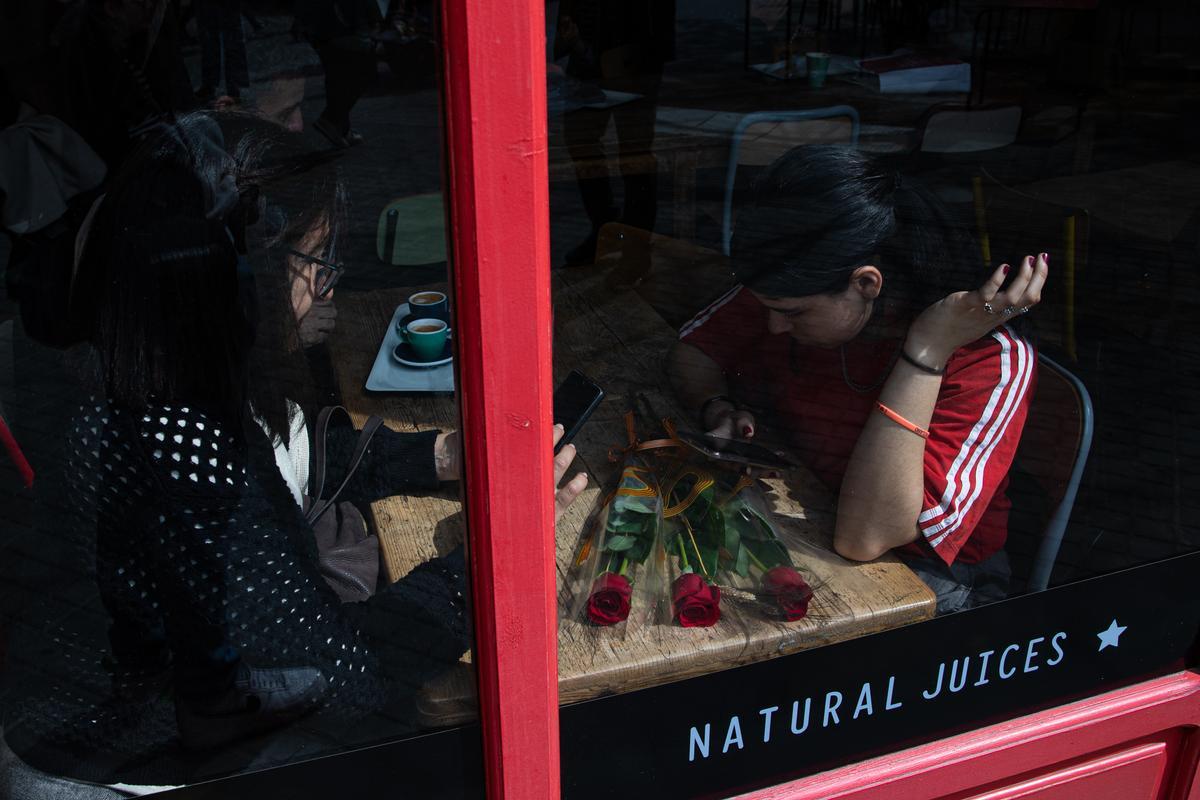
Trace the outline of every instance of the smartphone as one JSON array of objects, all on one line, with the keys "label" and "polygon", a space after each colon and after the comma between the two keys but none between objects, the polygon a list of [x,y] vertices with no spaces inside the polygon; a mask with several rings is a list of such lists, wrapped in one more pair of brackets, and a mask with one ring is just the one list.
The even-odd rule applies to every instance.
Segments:
[{"label": "smartphone", "polygon": [[577,370],[572,370],[560,386],[555,390],[553,398],[553,415],[555,423],[563,425],[565,432],[553,451],[557,454],[575,436],[606,395],[604,390],[593,381]]},{"label": "smartphone", "polygon": [[715,460],[731,462],[768,469],[788,470],[798,465],[786,452],[773,450],[748,441],[727,439],[688,431],[679,431],[677,435],[688,446]]}]

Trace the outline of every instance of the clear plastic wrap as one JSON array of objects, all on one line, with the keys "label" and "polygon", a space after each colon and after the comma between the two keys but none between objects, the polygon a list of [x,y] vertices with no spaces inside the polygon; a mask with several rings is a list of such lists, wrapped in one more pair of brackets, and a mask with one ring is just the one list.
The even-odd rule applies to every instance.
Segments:
[{"label": "clear plastic wrap", "polygon": [[650,620],[654,618],[661,591],[661,562],[657,557],[662,520],[662,499],[656,472],[641,455],[631,453],[627,456],[617,484],[588,526],[575,561],[578,570],[572,616],[600,626],[616,625],[623,622],[634,612],[635,619]]}]

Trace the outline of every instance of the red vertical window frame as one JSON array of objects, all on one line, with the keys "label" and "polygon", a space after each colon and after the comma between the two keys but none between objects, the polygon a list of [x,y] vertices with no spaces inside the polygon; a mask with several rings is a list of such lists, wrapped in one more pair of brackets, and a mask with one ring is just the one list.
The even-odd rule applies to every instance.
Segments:
[{"label": "red vertical window frame", "polygon": [[475,654],[489,798],[553,798],[559,795],[559,767],[553,499],[551,454],[552,388],[544,11],[542,0],[443,0],[445,79],[460,402],[464,439],[475,630]]}]

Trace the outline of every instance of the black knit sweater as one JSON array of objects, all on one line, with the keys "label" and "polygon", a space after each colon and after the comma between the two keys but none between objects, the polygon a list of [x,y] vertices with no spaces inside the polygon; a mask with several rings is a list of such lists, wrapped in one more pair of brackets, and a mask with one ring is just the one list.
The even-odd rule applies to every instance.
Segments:
[{"label": "black knit sweater", "polygon": [[[169,725],[149,724],[129,707],[171,664],[176,695],[204,694],[206,681],[222,681],[219,667],[206,674],[205,665],[242,661],[254,667],[309,666],[319,668],[329,683],[323,715],[341,721],[392,704],[402,707],[427,680],[457,661],[468,646],[463,550],[424,563],[365,603],[342,603],[319,575],[312,532],[280,475],[267,437],[251,433],[247,443],[195,408],[163,406],[136,413],[96,401],[83,410],[70,437],[67,484],[83,519],[76,524],[84,559],[94,564],[96,585],[109,619],[108,693],[100,696],[98,681],[81,673],[100,664],[100,654],[78,656],[65,672],[70,697],[37,698],[6,728],[12,748],[33,762],[67,755],[83,765],[78,776],[93,780],[129,780],[131,776],[111,773],[112,766],[176,747]],[[438,486],[433,459],[434,433],[404,434],[381,428],[341,499],[363,501]],[[342,476],[358,434],[347,427],[330,429],[327,458],[330,481]],[[150,769],[141,779],[172,782],[173,777]]]}]

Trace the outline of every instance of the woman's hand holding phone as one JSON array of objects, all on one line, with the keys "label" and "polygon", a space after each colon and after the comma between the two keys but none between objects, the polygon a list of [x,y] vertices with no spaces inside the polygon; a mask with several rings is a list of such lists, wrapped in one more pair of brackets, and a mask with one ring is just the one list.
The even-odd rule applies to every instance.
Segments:
[{"label": "woman's hand holding phone", "polygon": [[[588,481],[586,473],[578,473],[560,488],[555,489],[555,522],[559,519],[567,509],[578,497],[587,486]],[[569,468],[576,455],[576,447],[568,442],[554,457],[554,486],[557,487]],[[556,424],[553,429],[553,441],[556,446],[564,434],[564,427],[560,424]]]},{"label": "woman's hand holding phone", "polygon": [[[457,431],[440,434],[435,441],[434,453],[436,470],[439,480],[447,481],[461,479],[461,439]],[[588,480],[586,473],[578,473],[560,488],[556,488],[555,497],[555,518],[556,522],[587,486]],[[576,456],[576,447],[572,444],[567,444],[554,457],[554,487],[558,486]],[[553,429],[553,441],[556,446],[565,433],[562,425],[555,425]]]}]

